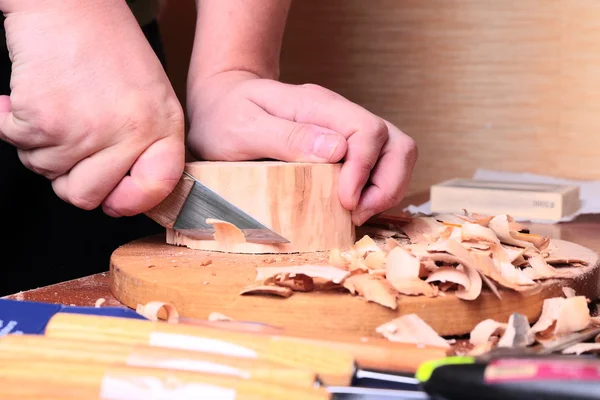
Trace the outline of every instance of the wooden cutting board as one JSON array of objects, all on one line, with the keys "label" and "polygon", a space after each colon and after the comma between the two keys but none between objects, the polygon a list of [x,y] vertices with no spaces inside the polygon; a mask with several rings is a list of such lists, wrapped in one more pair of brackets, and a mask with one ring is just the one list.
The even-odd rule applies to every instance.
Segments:
[{"label": "wooden cutting board", "polygon": [[510,291],[501,291],[502,301],[486,290],[476,301],[465,301],[450,295],[434,298],[402,296],[395,311],[377,304],[367,302],[346,292],[324,292],[296,293],[288,298],[238,294],[244,286],[255,280],[255,266],[296,265],[306,263],[326,263],[328,252],[316,252],[304,254],[235,254],[193,249],[167,244],[162,234],[134,241],[115,250],[110,261],[111,289],[116,298],[131,308],[152,301],[163,301],[172,303],[183,317],[206,319],[211,312],[220,312],[236,320],[255,321],[282,327],[293,332],[322,335],[326,334],[333,338],[338,333],[366,336],[379,336],[375,331],[376,327],[400,315],[416,313],[441,335],[447,336],[468,334],[482,319],[490,318],[506,322],[512,312],[518,312],[527,316],[532,324],[539,317],[544,299],[563,295],[562,286],[572,287],[578,294],[594,299],[600,295],[599,283],[598,254],[584,247],[560,240],[552,240],[551,245],[571,247],[571,255],[586,259],[591,266],[579,269],[578,279],[545,281],[538,293],[524,295]]}]

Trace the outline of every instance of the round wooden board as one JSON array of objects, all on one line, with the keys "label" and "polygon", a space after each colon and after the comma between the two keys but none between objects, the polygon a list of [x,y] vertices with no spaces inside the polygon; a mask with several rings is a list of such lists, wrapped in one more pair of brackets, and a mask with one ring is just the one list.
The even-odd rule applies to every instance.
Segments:
[{"label": "round wooden board", "polygon": [[578,277],[574,279],[558,279],[545,281],[540,291],[526,295],[506,290],[501,291],[501,301],[486,289],[476,301],[465,301],[450,295],[434,298],[403,296],[399,299],[397,309],[393,310],[352,295],[345,291],[297,293],[288,298],[260,295],[239,295],[240,289],[254,281],[256,266],[295,265],[309,263],[326,263],[329,253],[265,255],[232,254],[197,250],[166,244],[163,234],[133,241],[115,250],[111,258],[111,291],[118,300],[132,308],[150,301],[163,301],[172,303],[183,317],[206,319],[211,312],[219,312],[237,320],[261,322],[281,327],[290,332],[335,336],[336,333],[351,333],[362,336],[379,336],[375,331],[376,327],[401,315],[416,313],[442,336],[466,335],[481,321],[488,318],[506,322],[512,312],[518,312],[527,316],[532,324],[539,317],[544,299],[563,295],[562,286],[570,286],[579,294],[595,300],[599,295],[600,279],[597,254],[589,249],[570,242],[553,240],[550,245],[570,249],[569,255],[587,259],[591,266],[578,268]]}]

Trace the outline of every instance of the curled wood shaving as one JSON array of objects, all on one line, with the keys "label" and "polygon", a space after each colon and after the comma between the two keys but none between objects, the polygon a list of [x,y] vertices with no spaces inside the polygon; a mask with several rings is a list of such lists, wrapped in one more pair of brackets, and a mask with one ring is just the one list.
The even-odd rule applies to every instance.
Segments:
[{"label": "curled wood shaving", "polygon": [[273,295],[285,298],[292,296],[293,292],[290,288],[276,285],[268,285],[258,283],[260,284],[255,284],[246,286],[240,293],[241,295],[252,294],[260,294]]},{"label": "curled wood shaving", "polygon": [[[565,297],[557,297],[544,300],[541,314],[537,321],[531,327],[524,315],[513,314],[507,323],[488,319],[482,321],[471,331],[469,341],[475,346],[469,354],[476,355],[500,346],[509,347],[525,347],[537,343],[543,343],[557,339],[564,335],[578,332],[592,326],[600,326],[600,318],[590,316],[587,299],[583,296],[579,296],[570,288],[564,288]],[[580,343],[563,350],[563,354],[578,354],[600,350],[600,344],[597,336],[596,343]]]},{"label": "curled wood shaving", "polygon": [[380,276],[369,274],[359,274],[348,277],[344,280],[343,285],[350,293],[359,295],[368,301],[378,303],[384,306],[395,310],[397,307],[397,294],[389,282]]},{"label": "curled wood shaving", "polygon": [[165,311],[167,315],[165,320],[169,323],[178,323],[179,319],[179,314],[175,306],[170,303],[158,301],[151,301],[144,305],[140,304],[137,305],[136,310],[137,313],[152,321],[157,321],[159,318],[159,313],[161,309]]},{"label": "curled wood shaving", "polygon": [[215,240],[224,244],[228,246],[235,245],[246,242],[245,234],[238,228],[235,225],[228,222],[216,219],[209,218],[205,220],[207,224],[213,225],[215,231],[213,235]]},{"label": "curled wood shaving", "polygon": [[476,325],[474,329],[471,331],[469,341],[472,344],[476,346],[487,344],[491,341],[497,342],[499,338],[504,334],[508,327],[508,323],[503,323],[496,321],[492,319],[485,319]]},{"label": "curled wood shaving", "polygon": [[434,329],[424,321],[416,314],[408,314],[394,319],[377,327],[375,331],[389,340],[396,342],[413,343],[428,346],[436,346],[444,348],[450,348],[450,343],[436,333]]}]

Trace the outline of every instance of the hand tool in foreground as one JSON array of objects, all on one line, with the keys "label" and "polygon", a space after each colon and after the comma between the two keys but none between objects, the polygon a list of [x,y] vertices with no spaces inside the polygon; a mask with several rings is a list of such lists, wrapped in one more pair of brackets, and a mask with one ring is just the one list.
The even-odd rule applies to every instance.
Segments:
[{"label": "hand tool in foreground", "polygon": [[417,372],[416,377],[419,381],[423,390],[433,397],[439,396],[447,400],[498,400],[502,399],[529,400],[533,398],[542,398],[546,400],[589,399],[600,400],[600,361],[594,357],[562,355],[553,354],[575,344],[585,341],[600,334],[600,327],[591,327],[581,331],[565,335],[547,343],[539,343],[534,346],[521,348],[497,348],[480,356],[462,356],[450,357],[436,361],[425,362]]},{"label": "hand tool in foreground", "polygon": [[[231,329],[244,331],[247,325],[250,333],[266,332],[283,339],[294,348],[294,341],[307,342],[316,345],[318,349],[333,350],[337,349],[349,352],[357,367],[353,376],[348,377],[354,385],[389,388],[411,389],[415,387],[414,373],[424,361],[435,360],[445,357],[450,353],[448,349],[404,343],[394,343],[382,338],[337,337],[333,339],[326,339],[291,335],[278,328],[267,325],[264,332],[265,323],[229,321],[227,326],[221,321],[217,322],[192,319],[193,324],[206,325],[216,324],[210,332]],[[92,307],[70,306],[40,302],[0,299],[0,319],[6,323],[0,329],[0,336],[10,333],[44,335],[49,319],[57,313],[66,314],[105,316],[115,318],[148,321],[147,318],[128,308],[122,307]],[[344,378],[326,382],[335,385],[346,385]],[[186,348],[187,342],[175,343],[171,346],[182,348]],[[80,329],[81,320],[75,323],[75,329]],[[350,368],[342,371],[342,377],[346,378],[346,373]],[[210,351],[223,353],[219,347]],[[304,368],[305,364],[298,362],[299,368]],[[145,343],[139,339],[133,343]],[[188,321],[186,317],[179,319]],[[261,355],[261,360],[266,358]],[[388,371],[392,374],[384,373]]]},{"label": "hand tool in foreground", "polygon": [[[202,380],[215,374],[237,379],[262,382],[268,387],[288,386],[292,388],[292,393],[307,394],[303,391],[294,388],[306,389],[322,387],[330,396],[322,398],[323,392],[307,393],[308,399],[318,398],[358,400],[397,399],[429,399],[423,392],[346,387],[326,387],[321,385],[312,371],[296,369],[258,360],[176,349],[94,341],[50,338],[38,335],[7,335],[0,338],[0,363],[15,369],[15,362],[22,363],[18,365],[36,364],[36,368],[45,368],[51,374],[41,375],[34,368],[32,380],[28,380],[29,384],[41,386],[43,390],[37,389],[36,393],[23,393],[19,387],[26,383],[12,374],[0,379],[4,389],[0,389],[0,395],[14,394],[44,396],[48,393],[52,393],[57,389],[47,387],[45,380],[62,376],[62,372],[75,370],[87,376],[90,371],[90,366],[97,365],[91,372],[97,377],[98,369],[118,367],[126,371],[145,371],[153,378],[157,370],[162,378],[178,379],[184,371],[183,377],[190,377],[185,372],[200,372],[194,377]],[[81,396],[81,387],[65,387],[72,384],[68,378],[61,378],[64,385],[61,390],[71,391],[78,388],[77,396]],[[97,392],[97,380],[88,383],[94,387],[82,389]],[[162,391],[155,385],[149,395],[155,396]],[[253,398],[271,399],[272,388],[268,395]],[[75,386],[82,382],[76,377],[72,377],[77,381]],[[83,370],[74,366],[85,365]],[[170,375],[164,370],[173,370]],[[107,371],[104,375],[114,375]],[[252,388],[257,386],[245,385]],[[163,379],[161,385],[166,383]]]},{"label": "hand tool in foreground", "polygon": [[317,374],[307,369],[293,368],[269,361],[240,357],[233,357],[221,354],[150,346],[145,345],[108,342],[95,342],[90,345],[90,341],[71,339],[66,340],[38,335],[27,334],[23,335],[8,335],[0,337],[0,363],[15,359],[28,359],[34,362],[43,360],[72,362],[110,364],[138,367],[149,367],[210,373],[237,377],[245,379],[254,379],[281,384],[292,384],[305,387],[313,387],[317,381]]},{"label": "hand tool in foreground", "polygon": [[211,327],[218,329],[231,330],[252,333],[259,333],[284,336],[291,341],[311,343],[329,348],[336,348],[346,350],[353,355],[359,368],[357,372],[357,378],[363,380],[394,380],[394,376],[386,375],[382,376],[381,372],[396,373],[401,373],[404,380],[406,374],[413,374],[423,362],[442,358],[454,354],[453,350],[435,346],[412,343],[394,342],[382,337],[358,337],[354,335],[344,335],[336,334],[334,338],[327,338],[319,337],[315,334],[305,334],[294,332],[290,332],[280,327],[248,321],[212,321],[178,317],[178,323],[186,325],[197,325]]},{"label": "hand tool in foreground", "polygon": [[64,313],[57,313],[47,323],[45,336],[67,339],[80,339],[94,341],[110,341],[122,343],[132,343],[209,352],[216,352],[241,357],[260,358],[296,368],[303,368],[316,372],[321,382],[328,386],[351,386],[357,378],[386,379],[392,388],[415,388],[414,374],[389,374],[366,371],[360,372],[351,353],[342,349],[290,339],[282,335],[272,335],[221,330],[209,327],[172,324],[160,321],[149,321],[120,318]]},{"label": "hand tool in foreground", "polygon": [[43,398],[117,400],[165,399],[180,400],[205,399],[218,400],[278,400],[282,399],[299,400],[327,400],[332,398],[330,393],[324,388],[316,386],[310,387],[269,382],[256,379],[245,379],[229,375],[150,367],[137,367],[103,363],[65,361],[44,359],[38,360],[13,358],[8,362],[0,362],[0,398],[5,399]]},{"label": "hand tool in foreground", "polygon": [[192,239],[205,240],[213,240],[214,228],[211,224],[206,223],[207,218],[225,221],[234,225],[244,233],[248,242],[257,243],[290,243],[287,239],[268,228],[255,219],[208,188],[185,171],[180,180],[174,189],[160,204],[149,210],[145,214],[163,227],[173,229]]}]

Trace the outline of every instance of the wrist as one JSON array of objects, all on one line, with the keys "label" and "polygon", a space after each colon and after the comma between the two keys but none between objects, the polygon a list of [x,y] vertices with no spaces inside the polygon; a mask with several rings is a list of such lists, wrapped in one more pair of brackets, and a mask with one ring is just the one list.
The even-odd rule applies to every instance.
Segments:
[{"label": "wrist", "polygon": [[209,64],[196,59],[193,54],[190,64],[188,74],[188,82],[197,82],[204,81],[213,77],[225,75],[252,78],[260,78],[265,79],[278,80],[280,75],[280,67],[277,53],[276,59],[265,57],[259,57],[255,60],[247,58],[241,57],[237,59],[231,59],[220,61],[215,61]]}]

